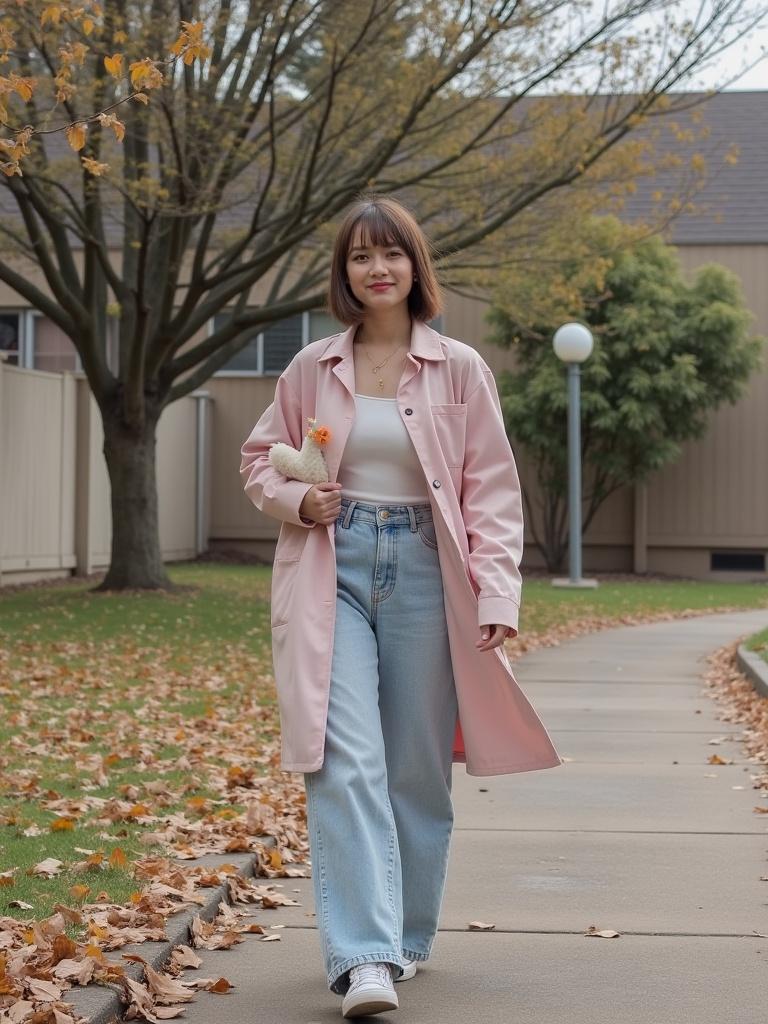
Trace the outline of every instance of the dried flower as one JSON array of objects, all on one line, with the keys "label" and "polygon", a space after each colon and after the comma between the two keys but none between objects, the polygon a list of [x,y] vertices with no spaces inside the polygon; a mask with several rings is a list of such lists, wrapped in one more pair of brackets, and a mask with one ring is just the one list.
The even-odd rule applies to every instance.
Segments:
[{"label": "dried flower", "polygon": [[331,438],[331,432],[329,427],[325,426],[315,427],[316,418],[308,417],[308,421],[311,425],[306,435],[320,445],[326,445]]}]

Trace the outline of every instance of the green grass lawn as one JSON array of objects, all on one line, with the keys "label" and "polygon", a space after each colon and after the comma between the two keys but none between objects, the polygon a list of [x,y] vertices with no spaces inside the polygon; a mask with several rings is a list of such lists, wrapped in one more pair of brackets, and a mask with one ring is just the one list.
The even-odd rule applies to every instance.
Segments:
[{"label": "green grass lawn", "polygon": [[596,617],[620,620],[624,617],[692,611],[704,612],[721,608],[746,609],[768,607],[768,583],[715,583],[695,581],[664,581],[660,580],[611,582],[603,581],[595,590],[572,590],[553,588],[549,580],[533,579],[524,583],[521,617],[521,633],[540,633],[551,627],[565,624],[580,616]]},{"label": "green grass lawn", "polygon": [[749,638],[746,644],[747,648],[755,652],[768,663],[768,628]]},{"label": "green grass lawn", "polygon": [[[122,903],[138,888],[129,868],[132,860],[159,850],[140,842],[143,833],[157,826],[128,809],[144,805],[156,818],[178,810],[194,820],[237,814],[244,805],[229,795],[227,776],[250,764],[263,776],[274,770],[278,731],[269,636],[270,567],[189,563],[169,566],[169,576],[181,589],[173,593],[95,594],[92,582],[73,581],[0,593],[0,914],[41,918],[50,914],[56,902],[74,903],[73,886],[88,885],[91,899],[102,891]],[[588,620],[597,626],[629,617],[732,608],[768,607],[768,586],[687,582],[603,582],[597,590],[555,590],[547,580],[531,579],[524,586],[521,634],[542,635]],[[68,869],[48,880],[25,873],[40,861],[51,856],[71,866],[87,857],[90,850],[103,858],[85,874]],[[115,846],[126,854],[127,863],[108,863]],[[32,910],[8,907],[16,898],[32,905]]]}]

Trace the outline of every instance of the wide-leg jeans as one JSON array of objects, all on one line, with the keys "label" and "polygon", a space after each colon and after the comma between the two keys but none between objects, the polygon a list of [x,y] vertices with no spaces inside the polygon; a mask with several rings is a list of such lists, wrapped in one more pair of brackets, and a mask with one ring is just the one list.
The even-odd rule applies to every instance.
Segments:
[{"label": "wide-leg jeans", "polygon": [[317,924],[330,990],[341,995],[349,989],[349,969],[365,962],[382,961],[392,964],[394,978],[402,974],[403,958],[426,961],[434,943],[443,895],[453,821],[451,794],[452,751],[457,715],[457,705],[447,629],[437,542],[430,504],[374,504],[344,498],[334,527],[337,571],[337,601],[324,763],[318,771],[304,774]]}]

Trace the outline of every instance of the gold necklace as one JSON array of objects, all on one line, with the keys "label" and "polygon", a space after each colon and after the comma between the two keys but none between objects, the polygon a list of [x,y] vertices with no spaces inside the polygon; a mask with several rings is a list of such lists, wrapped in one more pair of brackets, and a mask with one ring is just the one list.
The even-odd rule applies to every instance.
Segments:
[{"label": "gold necklace", "polygon": [[374,364],[366,348],[363,345],[363,350],[372,366],[372,370],[378,377],[378,386],[380,390],[384,390],[384,381],[380,374],[381,369],[389,360],[400,347],[401,346],[396,346],[384,360],[377,364]]}]

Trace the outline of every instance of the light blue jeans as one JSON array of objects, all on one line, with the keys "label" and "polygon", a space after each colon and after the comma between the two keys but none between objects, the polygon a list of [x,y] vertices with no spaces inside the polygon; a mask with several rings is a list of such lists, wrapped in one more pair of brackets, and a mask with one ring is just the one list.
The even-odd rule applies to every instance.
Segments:
[{"label": "light blue jeans", "polygon": [[324,760],[321,770],[304,774],[317,924],[330,990],[341,995],[349,989],[349,969],[364,962],[383,961],[395,965],[394,977],[402,973],[403,959],[427,960],[435,938],[445,882],[453,820],[451,795],[452,749],[457,716],[457,704],[443,600],[442,579],[430,504],[371,504],[343,498],[335,526],[337,603]]}]

